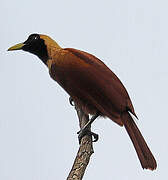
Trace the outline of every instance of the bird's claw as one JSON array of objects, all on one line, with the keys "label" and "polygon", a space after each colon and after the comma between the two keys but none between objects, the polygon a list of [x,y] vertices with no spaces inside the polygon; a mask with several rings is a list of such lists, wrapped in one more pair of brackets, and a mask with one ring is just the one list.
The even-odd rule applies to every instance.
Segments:
[{"label": "bird's claw", "polygon": [[80,145],[81,143],[82,138],[86,135],[93,136],[93,141],[91,142],[95,142],[98,141],[99,137],[99,135],[95,133],[90,131],[91,130],[85,129],[81,129],[78,133],[77,131],[79,143]]},{"label": "bird's claw", "polygon": [[74,106],[74,102],[72,98],[73,97],[69,97],[69,103],[73,106]]}]

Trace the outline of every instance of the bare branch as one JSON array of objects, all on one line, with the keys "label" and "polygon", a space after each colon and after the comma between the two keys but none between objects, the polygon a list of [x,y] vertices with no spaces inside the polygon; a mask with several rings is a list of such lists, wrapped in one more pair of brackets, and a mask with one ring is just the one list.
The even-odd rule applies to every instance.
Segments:
[{"label": "bare branch", "polygon": [[[92,141],[92,137],[86,135],[82,138],[80,146],[77,154],[73,165],[71,170],[67,178],[67,180],[82,180],[83,176],[85,172],[85,170],[89,162],[91,156],[94,151],[93,150]],[[79,120],[79,123],[81,129],[88,121],[89,119],[89,116],[85,114],[84,113],[75,103],[75,109],[76,109]]]}]

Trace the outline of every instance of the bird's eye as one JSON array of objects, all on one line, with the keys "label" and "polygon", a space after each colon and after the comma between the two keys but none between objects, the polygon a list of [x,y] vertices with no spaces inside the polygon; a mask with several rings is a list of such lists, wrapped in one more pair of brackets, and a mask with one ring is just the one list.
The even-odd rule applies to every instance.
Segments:
[{"label": "bird's eye", "polygon": [[33,35],[30,35],[26,41],[25,40],[24,44],[30,44],[36,42],[39,38],[40,37],[36,34],[31,34]]},{"label": "bird's eye", "polygon": [[37,40],[39,38],[36,36],[35,35],[34,40]]}]

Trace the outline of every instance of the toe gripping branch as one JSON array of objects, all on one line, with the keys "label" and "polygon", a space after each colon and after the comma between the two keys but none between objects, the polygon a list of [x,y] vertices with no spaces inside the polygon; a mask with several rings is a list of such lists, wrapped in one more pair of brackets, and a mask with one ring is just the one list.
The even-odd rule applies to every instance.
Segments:
[{"label": "toe gripping branch", "polygon": [[[94,121],[100,114],[99,113],[95,113],[97,114],[93,115],[86,125],[78,132],[77,131],[79,143],[80,145],[82,138],[86,135],[87,135],[92,137],[93,135],[93,141],[91,142],[94,142],[98,141],[99,137],[99,135],[95,133],[90,131],[89,128]],[[72,97],[69,97],[69,102],[72,106],[76,106],[75,105],[74,101]]]},{"label": "toe gripping branch", "polygon": [[94,136],[92,137],[94,138],[92,142],[94,142],[98,141],[99,137],[99,135],[95,133],[90,131],[91,130],[85,129],[81,129],[78,133],[77,131],[79,143],[80,145],[81,143],[82,138],[86,135],[90,136]]},{"label": "toe gripping branch", "polygon": [[72,98],[73,97],[69,97],[69,101],[70,105],[75,106],[74,102]]},{"label": "toe gripping branch", "polygon": [[95,133],[90,131],[89,128],[94,121],[99,115],[99,113],[96,113],[96,114],[92,116],[92,117],[84,127],[78,132],[77,131],[79,141],[79,145],[81,143],[81,139],[86,135],[93,136],[93,142],[94,142],[98,141],[99,137],[98,134]]}]

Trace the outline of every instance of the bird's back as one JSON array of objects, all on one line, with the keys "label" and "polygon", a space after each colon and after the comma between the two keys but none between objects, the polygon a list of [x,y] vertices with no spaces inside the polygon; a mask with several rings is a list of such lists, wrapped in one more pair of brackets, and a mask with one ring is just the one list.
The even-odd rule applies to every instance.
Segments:
[{"label": "bird's back", "polygon": [[88,53],[74,49],[70,48],[66,48],[61,50],[59,55],[55,55],[55,59],[52,64],[50,72],[52,78],[56,80],[68,93],[72,97],[81,102],[82,106],[87,106],[92,107],[101,112],[103,116],[107,116],[116,122],[120,125],[124,125],[123,124],[120,119],[121,112],[129,110],[135,115],[135,113],[131,101],[127,92],[125,88],[119,79],[104,63],[94,56]]}]

